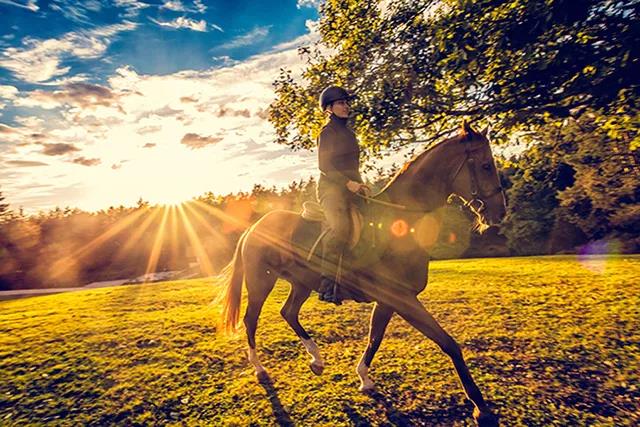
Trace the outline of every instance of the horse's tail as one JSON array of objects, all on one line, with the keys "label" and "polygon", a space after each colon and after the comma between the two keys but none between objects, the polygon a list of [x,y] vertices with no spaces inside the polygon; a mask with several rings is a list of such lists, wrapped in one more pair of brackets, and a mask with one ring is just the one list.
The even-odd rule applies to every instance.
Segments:
[{"label": "horse's tail", "polygon": [[244,279],[244,267],[242,259],[242,247],[248,233],[248,229],[241,236],[237,244],[233,257],[227,266],[225,266],[218,276],[219,279],[227,282],[224,292],[220,294],[216,301],[218,303],[222,303],[223,307],[221,321],[221,330],[227,333],[236,332],[239,319],[242,290],[242,286]]}]

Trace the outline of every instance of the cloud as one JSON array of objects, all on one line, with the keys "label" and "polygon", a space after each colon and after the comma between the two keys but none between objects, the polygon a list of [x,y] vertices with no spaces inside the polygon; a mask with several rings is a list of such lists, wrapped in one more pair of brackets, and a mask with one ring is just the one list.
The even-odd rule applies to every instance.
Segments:
[{"label": "cloud", "polygon": [[152,143],[147,143],[145,144],[144,144],[143,148],[152,148],[156,146],[158,144]]},{"label": "cloud", "polygon": [[[153,22],[160,26],[164,27],[168,27],[176,29],[184,28],[200,32],[207,32],[207,23],[204,19],[197,21],[196,20],[184,17],[179,17],[171,21],[160,21],[150,17],[149,19]],[[220,27],[212,24],[213,27],[221,31]]]},{"label": "cloud", "polygon": [[165,9],[170,10],[176,12],[204,13],[206,11],[207,7],[203,4],[202,0],[195,0],[192,7],[185,6],[181,0],[166,0],[160,7],[160,9]]},{"label": "cloud", "polygon": [[72,163],[79,164],[85,166],[95,166],[100,164],[101,160],[97,158],[91,158],[79,157],[72,160]]},{"label": "cloud", "polygon": [[19,92],[17,88],[13,86],[7,85],[0,85],[0,98],[9,99],[14,99],[18,93]]},{"label": "cloud", "polygon": [[17,133],[17,130],[14,128],[4,124],[0,123],[0,134],[6,134],[13,133]]},{"label": "cloud", "polygon": [[123,8],[124,10],[123,17],[128,18],[134,18],[138,16],[140,10],[144,9],[152,5],[141,2],[137,0],[115,0],[115,6],[119,8]]},{"label": "cloud", "polygon": [[36,161],[10,160],[12,161],[7,161],[6,163],[12,166],[21,167],[30,167],[45,166],[49,165],[47,163]]},{"label": "cloud", "polygon": [[79,149],[71,144],[65,143],[44,143],[42,153],[48,156],[54,156],[63,155],[71,152],[80,151]]},{"label": "cloud", "polygon": [[85,73],[82,73],[71,76],[68,76],[49,81],[36,83],[40,86],[65,86],[74,83],[79,83],[87,81],[89,79],[89,75]]},{"label": "cloud", "polygon": [[70,66],[62,66],[62,60],[75,57],[85,59],[98,58],[104,54],[112,40],[111,38],[120,32],[134,30],[137,24],[129,22],[96,28],[88,31],[84,30],[67,33],[58,39],[39,40],[28,37],[23,38],[23,48],[10,47],[0,52],[0,67],[8,69],[17,77],[27,82],[36,83],[44,82],[52,78],[67,74],[70,70]]},{"label": "cloud", "polygon": [[60,12],[63,16],[72,21],[83,23],[91,23],[88,14],[90,12],[96,13],[101,11],[102,6],[100,2],[96,0],[87,0],[80,2],[76,1],[58,0],[54,0],[49,5],[50,9]]},{"label": "cloud", "polygon": [[174,0],[176,1],[165,1],[163,5],[159,8],[164,9],[166,9],[179,12],[183,12],[187,11],[183,3],[179,0]]},{"label": "cloud", "polygon": [[66,106],[77,107],[83,109],[90,109],[98,106],[120,108],[118,102],[118,98],[109,88],[98,85],[83,83],[74,83],[66,85],[63,89],[53,91],[37,90],[29,92],[27,96],[14,102],[17,106],[39,107],[47,109],[51,109]]},{"label": "cloud", "polygon": [[163,107],[155,110],[150,111],[146,111],[138,117],[139,119],[146,118],[154,116],[161,117],[170,117],[179,115],[183,111],[181,110],[172,109],[168,104]]},{"label": "cloud", "polygon": [[162,126],[156,125],[158,126],[145,126],[141,128],[139,128],[136,132],[141,135],[158,132],[162,129]]},{"label": "cloud", "polygon": [[319,10],[324,0],[297,0],[296,8],[300,9],[304,7],[311,7]]},{"label": "cloud", "polygon": [[236,37],[230,41],[214,48],[215,49],[232,49],[244,46],[251,45],[259,41],[264,38],[269,34],[269,30],[271,26],[265,26],[261,27],[257,27],[248,33]]},{"label": "cloud", "polygon": [[232,59],[230,56],[226,55],[221,55],[223,56],[214,56],[213,55],[212,60],[217,63],[222,67],[227,67],[235,65],[239,63],[240,63],[240,61]]},{"label": "cloud", "polygon": [[204,4],[202,0],[194,0],[194,7],[196,11],[200,13],[204,13],[207,10],[207,6],[205,5]]},{"label": "cloud", "polygon": [[5,4],[22,8],[30,10],[34,12],[36,12],[40,9],[37,5],[37,0],[18,1],[6,0],[0,0],[0,4]]},{"label": "cloud", "polygon": [[228,108],[223,105],[222,105],[216,114],[218,117],[233,116],[240,116],[244,117],[249,118],[251,115],[250,111],[246,108],[241,110],[234,110],[230,108]]},{"label": "cloud", "polygon": [[193,149],[197,149],[202,148],[208,145],[215,144],[223,140],[223,137],[203,136],[193,133],[188,133],[181,139],[180,143],[185,145]]},{"label": "cloud", "polygon": [[121,169],[124,164],[125,163],[129,161],[130,160],[121,160],[117,162],[112,164],[111,167],[112,170],[116,170]]}]

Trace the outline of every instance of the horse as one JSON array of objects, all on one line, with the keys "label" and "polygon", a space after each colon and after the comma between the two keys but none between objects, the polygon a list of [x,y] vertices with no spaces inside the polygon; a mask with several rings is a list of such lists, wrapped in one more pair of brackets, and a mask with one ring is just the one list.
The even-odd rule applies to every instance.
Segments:
[{"label": "horse", "polygon": [[[387,238],[370,245],[377,248],[371,262],[356,264],[344,276],[344,283],[363,297],[357,301],[375,302],[371,315],[368,343],[356,368],[361,383],[359,389],[364,392],[372,391],[375,386],[368,372],[392,315],[396,313],[437,345],[452,361],[465,393],[474,406],[473,416],[479,425],[496,425],[498,421],[486,403],[467,366],[459,345],[438,323],[416,297],[426,288],[428,276],[429,248],[434,240],[429,236],[438,225],[438,216],[432,213],[444,208],[454,195],[476,216],[476,227],[482,229],[499,222],[506,213],[505,200],[486,131],[477,132],[465,121],[456,134],[427,149],[405,164],[378,194],[370,198],[370,204],[393,214],[364,224]],[[218,302],[222,303],[222,327],[235,332],[239,322],[243,281],[247,291],[247,305],[243,320],[248,340],[248,360],[253,366],[259,379],[269,379],[268,375],[257,354],[255,337],[258,319],[263,305],[278,279],[282,278],[290,283],[290,291],[281,311],[282,316],[294,331],[311,357],[310,368],[314,374],[321,375],[325,365],[318,347],[299,322],[300,308],[314,290],[319,290],[320,270],[304,255],[309,251],[296,247],[295,236],[300,228],[317,226],[302,218],[299,212],[275,210],[265,214],[241,235],[231,261],[220,273],[226,284]]]}]

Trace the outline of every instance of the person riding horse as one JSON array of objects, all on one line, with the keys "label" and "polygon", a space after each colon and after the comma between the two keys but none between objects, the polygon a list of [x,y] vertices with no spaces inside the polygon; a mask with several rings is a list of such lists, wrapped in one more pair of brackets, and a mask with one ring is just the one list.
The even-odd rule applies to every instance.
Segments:
[{"label": "person riding horse", "polygon": [[321,269],[322,275],[319,294],[321,300],[339,305],[341,301],[338,290],[340,271],[350,234],[350,207],[354,202],[355,194],[359,192],[370,194],[369,188],[364,184],[359,172],[359,158],[360,152],[358,142],[354,133],[347,124],[350,111],[349,100],[353,98],[346,90],[338,86],[329,86],[321,92],[318,103],[328,119],[318,138],[318,157],[320,173],[317,190],[317,198],[323,208],[329,230],[324,240]]}]

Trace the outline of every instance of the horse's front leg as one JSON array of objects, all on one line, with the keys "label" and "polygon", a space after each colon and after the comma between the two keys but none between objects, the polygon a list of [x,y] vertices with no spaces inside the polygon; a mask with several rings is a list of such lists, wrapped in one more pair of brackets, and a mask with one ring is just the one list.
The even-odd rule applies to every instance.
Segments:
[{"label": "horse's front leg", "polygon": [[398,303],[396,309],[398,314],[426,336],[432,340],[451,358],[461,383],[467,396],[475,406],[474,413],[474,417],[480,426],[492,426],[498,424],[498,420],[488,407],[479,389],[475,383],[464,360],[461,349],[454,339],[445,331],[419,301],[414,297],[409,297],[409,299]]},{"label": "horse's front leg", "polygon": [[375,386],[372,380],[369,378],[368,373],[372,361],[381,343],[388,324],[393,314],[393,310],[388,306],[378,303],[376,303],[371,314],[369,338],[367,347],[364,352],[356,369],[356,371],[360,378],[361,382],[359,389],[364,392],[373,390]]}]

